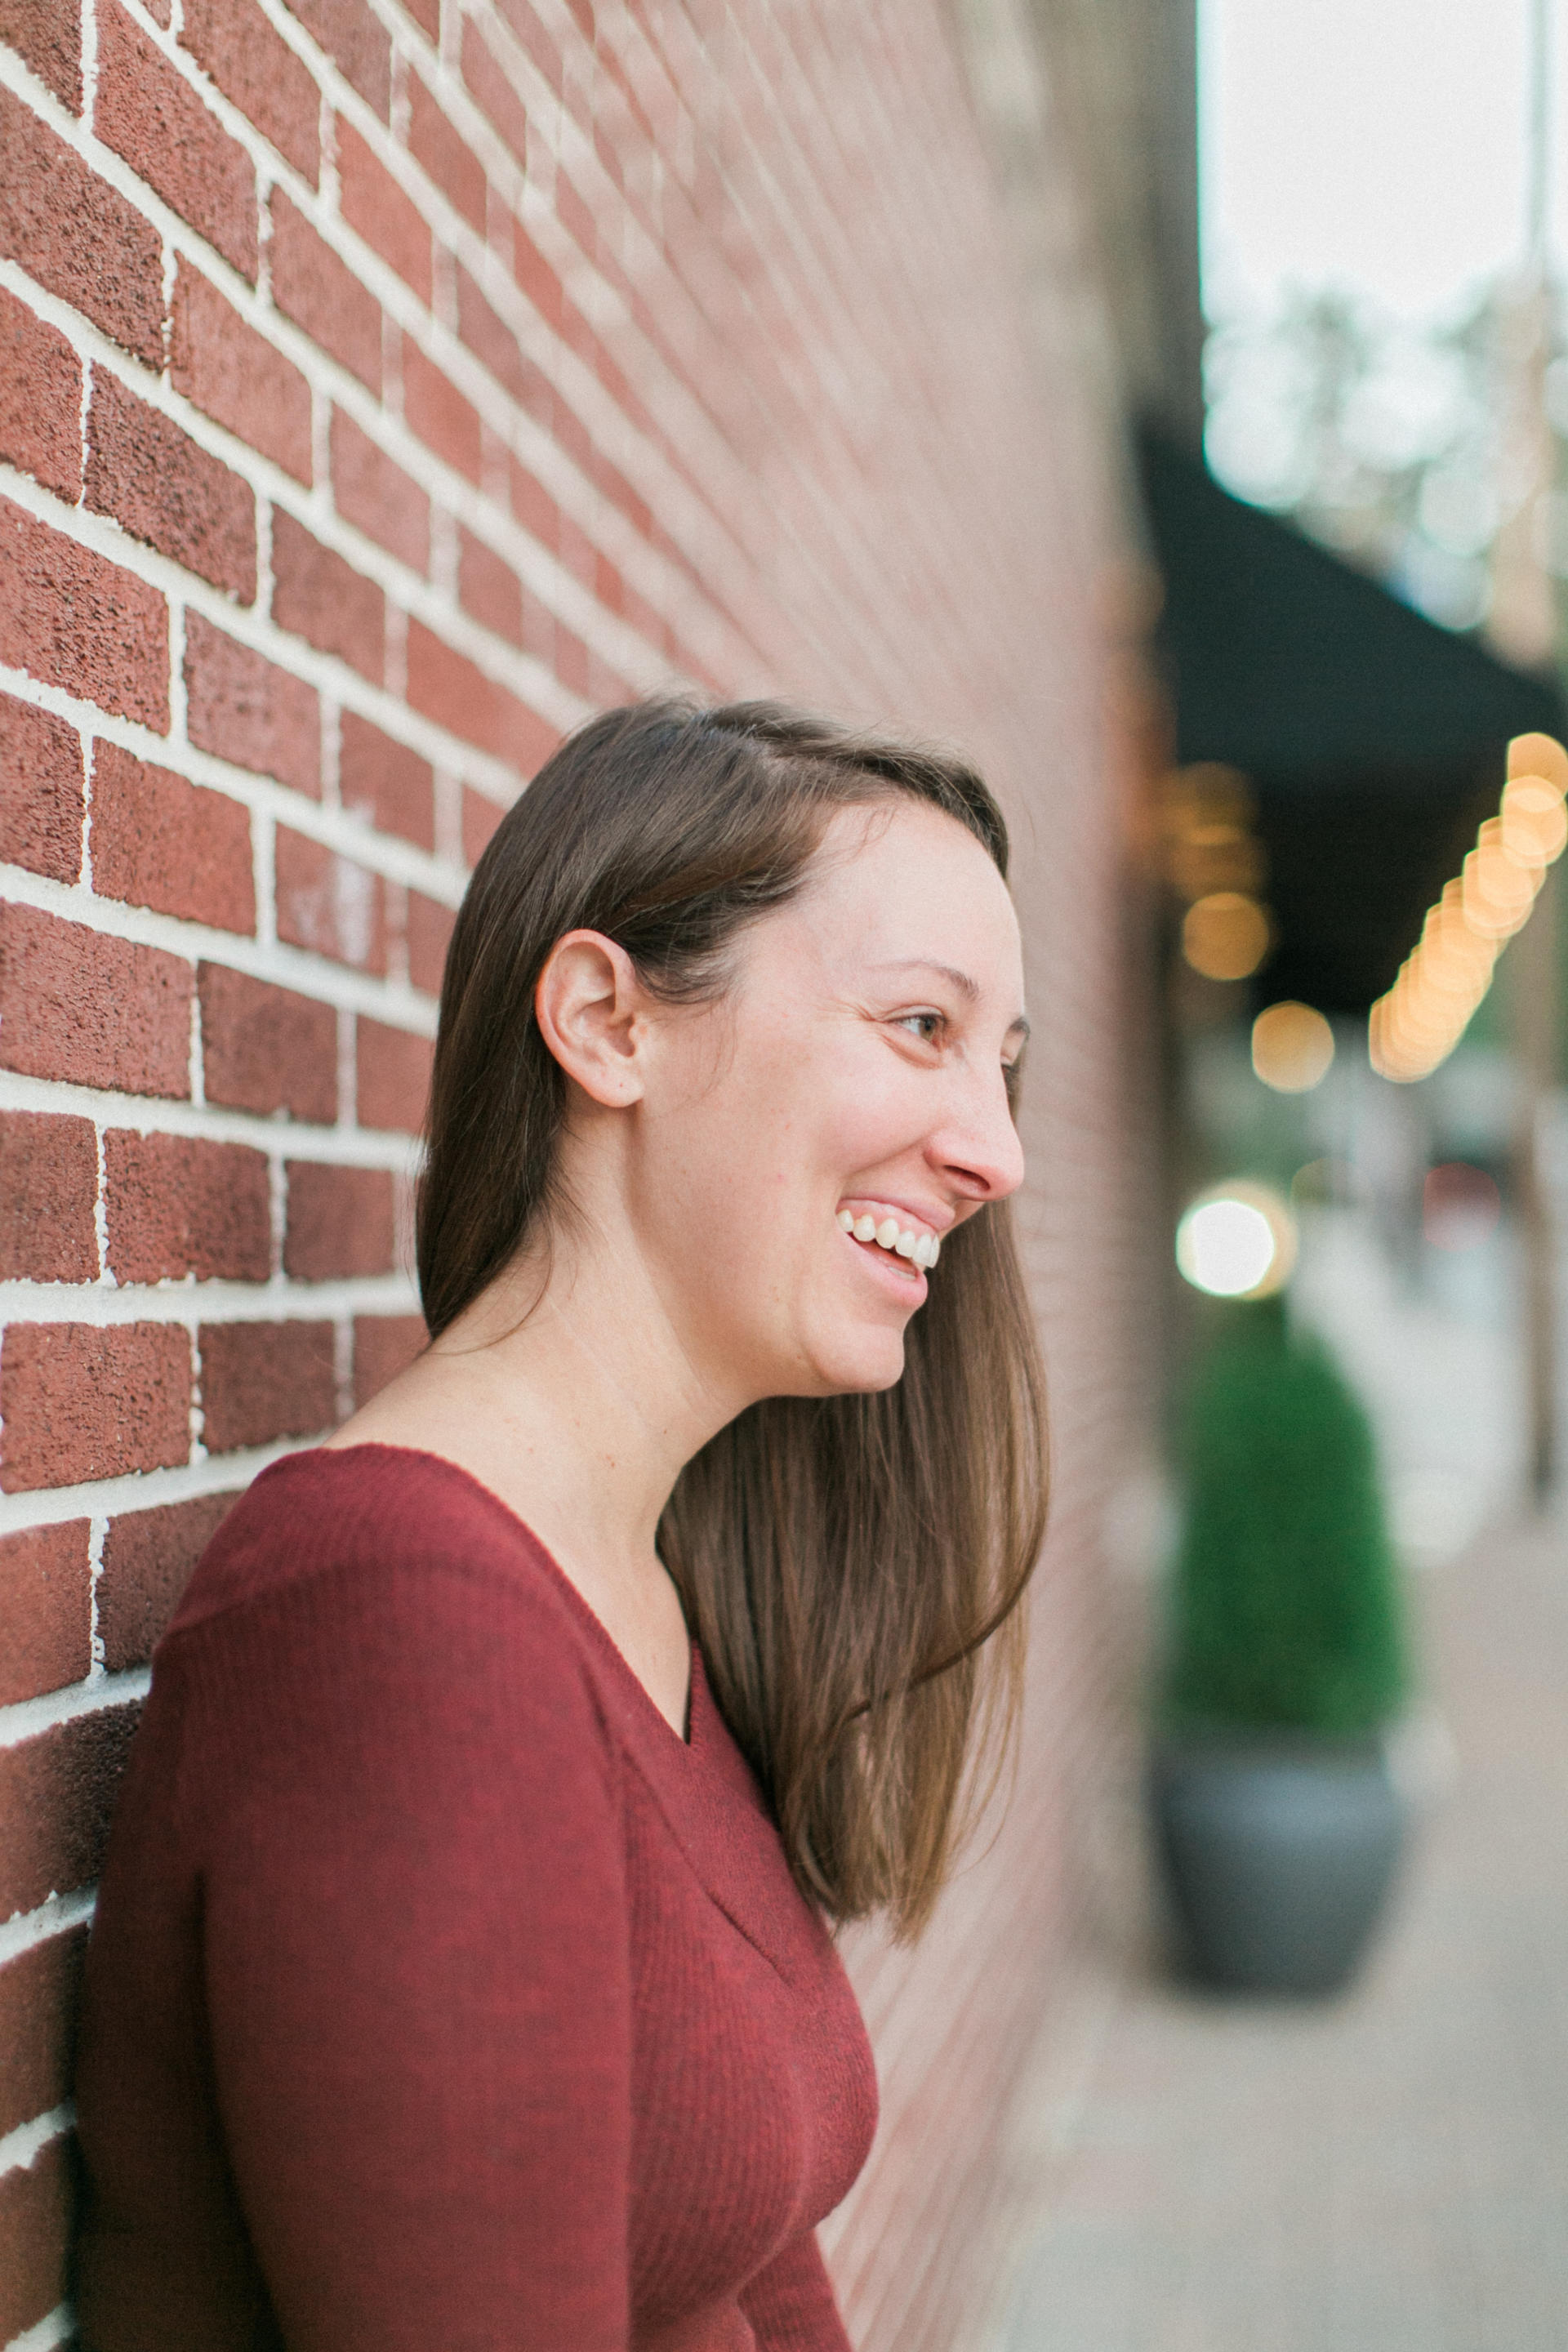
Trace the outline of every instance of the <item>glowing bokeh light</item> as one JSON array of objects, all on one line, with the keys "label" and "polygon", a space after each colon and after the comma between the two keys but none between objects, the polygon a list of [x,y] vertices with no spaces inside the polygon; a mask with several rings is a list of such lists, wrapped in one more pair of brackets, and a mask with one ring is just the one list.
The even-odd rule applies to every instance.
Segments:
[{"label": "glowing bokeh light", "polygon": [[1513,739],[1508,747],[1507,775],[1499,814],[1484,821],[1461,871],[1426,916],[1420,939],[1389,990],[1370,1009],[1368,1030],[1370,1059],[1380,1076],[1405,1084],[1428,1076],[1450,1055],[1489,988],[1498,955],[1528,919],[1548,868],[1568,845],[1568,750],[1550,736],[1529,734]]},{"label": "glowing bokeh light", "polygon": [[1257,900],[1241,892],[1220,890],[1198,898],[1188,909],[1183,923],[1182,948],[1186,962],[1204,977],[1222,982],[1248,978],[1262,961],[1270,942],[1268,916]]},{"label": "glowing bokeh light", "polygon": [[1280,1289],[1293,1270],[1297,1251],[1297,1227],[1289,1205],[1272,1188],[1238,1178],[1211,1188],[1189,1204],[1178,1225],[1175,1248],[1178,1268],[1190,1284],[1211,1296],[1239,1299],[1261,1298]]},{"label": "glowing bokeh light", "polygon": [[1267,1008],[1254,1021],[1251,1035],[1251,1056],[1256,1076],[1276,1091],[1291,1094],[1307,1092],[1322,1081],[1334,1059],[1335,1043],[1331,1024],[1316,1008],[1288,999]]}]

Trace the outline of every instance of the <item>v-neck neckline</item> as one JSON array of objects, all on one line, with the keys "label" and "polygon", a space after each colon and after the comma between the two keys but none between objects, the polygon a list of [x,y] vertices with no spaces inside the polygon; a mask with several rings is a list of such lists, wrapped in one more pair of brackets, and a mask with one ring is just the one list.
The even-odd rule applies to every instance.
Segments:
[{"label": "v-neck neckline", "polygon": [[657,1725],[658,1732],[686,1757],[699,1749],[701,1706],[706,1701],[706,1682],[700,1648],[689,1635],[689,1659],[685,1734],[671,1722],[625,1655],[604,1622],[535,1531],[494,1489],[464,1465],[429,1449],[379,1441],[363,1441],[351,1446],[318,1447],[315,1454],[351,1458],[355,1455],[384,1454],[436,1465],[472,1488],[526,1539],[589,1636],[610,1661],[613,1672],[629,1687],[635,1701]]}]

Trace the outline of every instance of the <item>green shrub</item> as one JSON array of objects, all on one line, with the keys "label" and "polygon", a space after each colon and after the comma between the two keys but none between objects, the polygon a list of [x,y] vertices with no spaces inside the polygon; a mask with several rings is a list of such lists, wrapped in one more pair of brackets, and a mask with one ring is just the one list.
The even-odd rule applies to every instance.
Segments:
[{"label": "green shrub", "polygon": [[1405,1685],[1405,1640],[1397,1582],[1383,1512],[1371,1430],[1365,1412],[1320,1340],[1288,1332],[1280,1302],[1233,1310],[1200,1371],[1188,1418],[1184,1460],[1185,1518],[1173,1585],[1167,1685],[1168,1713],[1179,1725],[1268,1728],[1343,1737],[1370,1734],[1394,1713]]}]

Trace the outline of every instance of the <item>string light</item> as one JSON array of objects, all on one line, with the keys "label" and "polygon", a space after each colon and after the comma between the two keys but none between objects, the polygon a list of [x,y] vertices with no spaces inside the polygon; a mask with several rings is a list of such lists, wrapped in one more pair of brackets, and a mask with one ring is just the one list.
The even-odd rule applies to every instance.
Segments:
[{"label": "string light", "polygon": [[1256,1075],[1278,1093],[1306,1093],[1322,1081],[1334,1059],[1335,1044],[1331,1025],[1316,1008],[1288,999],[1266,1008],[1254,1021],[1251,1035],[1251,1057]]},{"label": "string light", "polygon": [[1298,1247],[1298,1226],[1289,1205],[1274,1189],[1246,1179],[1232,1179],[1206,1190],[1190,1202],[1178,1225],[1175,1251],[1179,1270],[1190,1285],[1213,1296],[1253,1300],[1269,1296],[1285,1286],[1294,1267]]},{"label": "string light", "polygon": [[1453,1051],[1490,985],[1498,955],[1528,919],[1548,868],[1568,845],[1568,751],[1549,735],[1527,734],[1510,742],[1500,814],[1480,824],[1476,845],[1426,919],[1421,937],[1389,991],[1373,1004],[1368,1020],[1372,1066],[1387,1078],[1406,1084],[1431,1074]]}]

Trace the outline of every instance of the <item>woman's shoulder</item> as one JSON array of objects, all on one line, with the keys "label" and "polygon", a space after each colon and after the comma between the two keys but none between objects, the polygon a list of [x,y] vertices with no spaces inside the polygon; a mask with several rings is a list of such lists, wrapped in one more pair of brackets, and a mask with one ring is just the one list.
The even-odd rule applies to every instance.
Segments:
[{"label": "woman's shoulder", "polygon": [[319,1448],[286,1456],[260,1474],[223,1521],[198,1564],[164,1638],[172,1643],[258,1609],[329,1608],[328,1588],[353,1605],[361,1600],[395,1608],[398,1591],[412,1580],[434,1599],[438,1587],[449,1602],[493,1612],[499,1601],[538,1621],[538,1633],[576,1645],[576,1629],[563,1592],[561,1572],[525,1525],[470,1474],[439,1456],[405,1447],[374,1444],[339,1449]]}]

